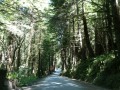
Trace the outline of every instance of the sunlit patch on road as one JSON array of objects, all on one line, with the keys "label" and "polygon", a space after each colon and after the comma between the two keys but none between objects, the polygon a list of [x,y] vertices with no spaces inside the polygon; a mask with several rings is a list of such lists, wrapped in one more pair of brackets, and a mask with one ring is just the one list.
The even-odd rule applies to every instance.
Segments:
[{"label": "sunlit patch on road", "polygon": [[66,77],[59,76],[59,75],[61,72],[61,70],[56,70],[56,72],[49,76],[41,80],[37,83],[36,84],[31,86],[27,88],[27,87],[22,89],[27,90],[105,90],[107,89],[100,88],[93,85],[86,84],[82,82],[82,83],[78,81],[77,82],[74,78],[73,80]]}]

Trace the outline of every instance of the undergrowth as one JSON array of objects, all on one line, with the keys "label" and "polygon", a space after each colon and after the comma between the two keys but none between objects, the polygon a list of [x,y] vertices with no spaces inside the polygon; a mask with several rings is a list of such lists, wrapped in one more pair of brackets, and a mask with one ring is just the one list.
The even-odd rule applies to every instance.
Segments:
[{"label": "undergrowth", "polygon": [[34,75],[30,75],[28,76],[24,74],[20,74],[17,72],[13,72],[15,73],[9,73],[8,76],[9,81],[10,80],[14,80],[12,81],[16,80],[16,85],[20,87],[21,86],[26,86],[31,84],[37,80],[38,78]]},{"label": "undergrowth", "polygon": [[14,81],[15,81],[16,85],[20,87],[21,86],[26,86],[31,84],[37,80],[38,78],[35,76],[37,75],[31,74],[28,75],[26,71],[27,69],[29,72],[29,69],[23,66],[22,65],[19,69],[19,71],[13,72],[9,72],[7,76],[8,79]]},{"label": "undergrowth", "polygon": [[119,65],[120,65],[118,60],[116,60],[114,54],[110,53],[112,54],[106,54],[98,56],[94,58],[85,60],[86,61],[81,61],[76,67],[76,71],[72,71],[72,70],[68,72],[68,71],[63,74],[64,75],[65,75],[72,78],[72,77],[80,80],[85,81],[101,86],[109,88],[115,90],[119,90],[120,88],[120,72],[119,72],[120,70]]}]

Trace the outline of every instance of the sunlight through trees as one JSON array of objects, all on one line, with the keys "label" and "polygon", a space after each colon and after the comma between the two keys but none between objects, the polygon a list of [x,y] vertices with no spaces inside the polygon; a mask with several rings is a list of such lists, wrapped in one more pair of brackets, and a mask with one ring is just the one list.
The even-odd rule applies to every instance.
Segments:
[{"label": "sunlight through trees", "polygon": [[[4,0],[0,0],[0,76],[1,78],[0,82],[5,82],[7,76],[8,81],[12,80],[19,86],[27,85],[29,82],[37,80],[37,78],[42,78],[42,77],[50,74],[54,71],[56,67],[63,69],[61,74],[69,77],[78,79],[90,82],[99,85],[112,88],[120,88],[119,86],[120,80],[116,80],[116,79],[120,77],[119,70],[120,72],[119,64],[120,66],[120,36],[119,38],[120,32],[120,4],[119,0],[59,0]],[[115,73],[117,75],[115,81],[113,78]],[[0,85],[1,89],[4,83]],[[114,86],[116,82],[118,85]]]}]

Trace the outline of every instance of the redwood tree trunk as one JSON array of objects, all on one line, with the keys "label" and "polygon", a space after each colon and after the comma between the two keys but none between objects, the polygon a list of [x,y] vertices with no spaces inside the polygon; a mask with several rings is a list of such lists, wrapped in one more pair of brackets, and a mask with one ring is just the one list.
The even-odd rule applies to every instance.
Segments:
[{"label": "redwood tree trunk", "polygon": [[84,32],[84,33],[86,45],[88,49],[89,53],[89,57],[94,57],[94,52],[91,45],[88,32],[87,22],[84,12],[84,0],[82,0],[82,12],[83,18],[82,16],[83,20]]},{"label": "redwood tree trunk", "polygon": [[94,52],[91,46],[89,37],[87,25],[86,17],[83,15],[83,19],[84,31],[85,39],[86,45],[89,51],[89,55],[90,57],[94,57]]}]

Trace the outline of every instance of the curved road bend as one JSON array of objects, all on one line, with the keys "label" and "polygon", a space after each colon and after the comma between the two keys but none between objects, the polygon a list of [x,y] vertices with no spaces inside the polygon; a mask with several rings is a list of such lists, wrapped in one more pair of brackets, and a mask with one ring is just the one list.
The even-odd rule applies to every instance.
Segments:
[{"label": "curved road bend", "polygon": [[35,84],[31,86],[25,87],[23,87],[23,90],[109,90],[107,89],[106,89],[99,87],[89,84],[77,81],[78,80],[73,80],[66,77],[59,76],[59,71],[56,71],[55,73],[41,80]]}]

